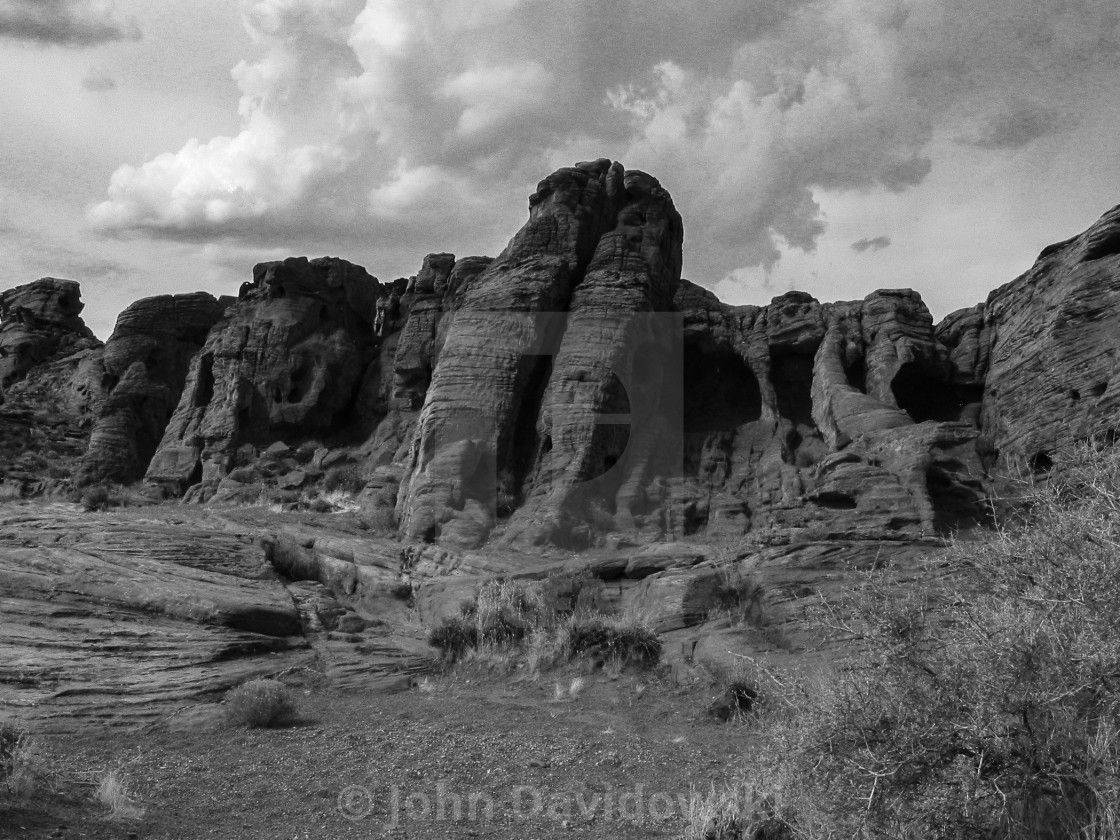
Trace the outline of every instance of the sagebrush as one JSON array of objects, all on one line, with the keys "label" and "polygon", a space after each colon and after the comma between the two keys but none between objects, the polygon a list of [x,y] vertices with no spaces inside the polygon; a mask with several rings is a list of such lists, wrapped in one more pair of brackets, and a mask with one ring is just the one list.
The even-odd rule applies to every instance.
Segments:
[{"label": "sagebrush", "polygon": [[264,679],[254,679],[230,690],[225,699],[228,721],[234,725],[252,728],[281,726],[295,720],[297,713],[297,706],[290,690],[282,683],[276,680]]},{"label": "sagebrush", "polygon": [[901,595],[889,589],[882,573],[870,577],[864,590],[848,603],[827,605],[823,623],[865,638],[865,648],[836,677],[792,683],[780,707],[769,711],[758,727],[759,746],[741,779],[750,805],[739,815],[741,824],[777,826],[795,838],[983,838],[1115,840],[1120,834],[1120,452],[1087,446],[1059,460],[1060,468],[1025,488],[1018,511],[986,538],[955,542],[944,557],[949,577],[920,583]]}]

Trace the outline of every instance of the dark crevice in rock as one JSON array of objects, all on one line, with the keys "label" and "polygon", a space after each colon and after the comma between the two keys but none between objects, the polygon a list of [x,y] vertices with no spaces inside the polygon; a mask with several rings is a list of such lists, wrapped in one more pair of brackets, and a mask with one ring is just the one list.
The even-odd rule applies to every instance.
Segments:
[{"label": "dark crevice in rock", "polygon": [[917,362],[909,362],[902,365],[891,383],[891,390],[900,408],[907,412],[914,421],[919,423],[931,420],[942,422],[951,422],[960,419],[964,404],[956,389],[946,381],[930,376]]}]

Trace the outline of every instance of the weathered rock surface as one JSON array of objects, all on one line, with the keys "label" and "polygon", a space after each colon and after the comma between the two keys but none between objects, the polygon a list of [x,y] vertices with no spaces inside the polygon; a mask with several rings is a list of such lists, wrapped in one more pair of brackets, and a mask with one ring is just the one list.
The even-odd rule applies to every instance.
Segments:
[{"label": "weathered rock surface", "polygon": [[[40,509],[26,504],[0,509],[0,719],[14,715],[37,728],[66,730],[93,718],[108,723],[136,723],[163,717],[192,704],[219,700],[223,691],[252,677],[305,669],[340,686],[370,689],[406,687],[409,674],[429,665],[430,652],[421,637],[400,635],[406,606],[399,596],[400,552],[329,527],[290,525],[276,536],[270,523],[247,515],[232,520],[197,509],[89,514],[65,504]],[[278,541],[290,544],[283,559],[276,559]]]},{"label": "weathered rock surface", "polygon": [[8,497],[46,493],[68,483],[88,441],[90,423],[103,393],[99,388],[90,388],[90,374],[98,365],[102,346],[81,319],[82,304],[78,282],[46,278],[0,293],[0,480],[0,494]]},{"label": "weathered rock surface", "polygon": [[182,395],[148,469],[146,478],[180,493],[195,484],[204,484],[204,499],[237,464],[236,451],[246,443],[261,449],[279,440],[291,445],[314,438],[341,438],[371,431],[379,418],[362,417],[356,410],[369,363],[376,358],[377,335],[374,329],[378,301],[385,293],[381,285],[361,268],[343,260],[295,258],[256,266],[253,283],[242,289],[241,300],[230,309],[192,361]]},{"label": "weathered rock surface", "polygon": [[21,379],[35,366],[100,344],[82,320],[80,313],[84,307],[77,281],[44,278],[0,293],[0,393]]},{"label": "weathered rock surface", "polygon": [[[1120,207],[1082,235],[1046,249],[1029,272],[937,326],[916,292],[882,289],[859,301],[825,303],[792,291],[763,306],[730,306],[680,276],[684,227],[669,195],[653,177],[602,159],[559,170],[541,182],[529,202],[529,220],[497,259],[430,253],[415,277],[383,285],[358,266],[332,258],[264,263],[229,305],[203,294],[148,299],[129,307],[104,349],[82,325],[76,284],[48,279],[0,295],[0,463],[7,495],[34,493],[68,480],[82,457],[81,481],[145,477],[195,504],[142,516],[8,508],[0,524],[0,702],[57,725],[61,713],[124,720],[191,697],[211,697],[249,675],[308,665],[340,685],[398,688],[428,660],[423,627],[458,612],[487,578],[589,574],[603,582],[596,607],[639,610],[666,637],[668,658],[716,657],[735,644],[787,654],[815,645],[804,615],[812,603],[849,585],[854,570],[888,565],[897,575],[926,574],[940,534],[981,523],[998,476],[1059,463],[1063,448],[1087,436],[1115,442],[1120,428],[1120,389],[1111,381],[1120,351]],[[309,508],[354,511],[344,518],[283,518]]]},{"label": "weathered rock surface", "polygon": [[1115,440],[1120,429],[1120,388],[1114,382],[1120,351],[1120,209],[1112,209],[1083,234],[1045,249],[1033,267],[1019,278],[993,291],[982,305],[951,314],[938,330],[943,342],[952,349],[953,378],[983,391],[982,416],[982,450],[997,474],[1045,469],[1060,459],[1060,450],[1077,440],[1092,437]]},{"label": "weathered rock surface", "polygon": [[159,296],[138,301],[121,314],[101,356],[99,369],[91,372],[100,377],[100,383],[91,383],[91,389],[101,387],[105,393],[78,476],[79,484],[103,480],[127,483],[143,476],[180,398],[191,361],[226,308],[210,294],[199,292],[192,294]]}]

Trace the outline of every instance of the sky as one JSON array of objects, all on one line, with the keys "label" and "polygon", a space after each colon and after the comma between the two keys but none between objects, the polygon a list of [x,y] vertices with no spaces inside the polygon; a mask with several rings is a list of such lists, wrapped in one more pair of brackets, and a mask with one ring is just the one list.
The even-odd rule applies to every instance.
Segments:
[{"label": "sky", "polygon": [[1120,4],[1097,0],[680,0],[357,0],[0,0],[0,289],[52,275],[81,281],[87,324],[106,339],[120,310],[142,296],[200,290],[233,295],[257,262],[295,255],[344,257],[385,281],[416,273],[426,252],[496,255],[527,218],[527,200],[539,180],[560,166],[604,156],[655,175],[671,193],[685,223],[684,275],[733,303],[761,304],[792,288],[825,300],[857,299],[879,288],[914,287],[938,319],[1026,271],[1044,246],[1081,232],[1120,199]]}]

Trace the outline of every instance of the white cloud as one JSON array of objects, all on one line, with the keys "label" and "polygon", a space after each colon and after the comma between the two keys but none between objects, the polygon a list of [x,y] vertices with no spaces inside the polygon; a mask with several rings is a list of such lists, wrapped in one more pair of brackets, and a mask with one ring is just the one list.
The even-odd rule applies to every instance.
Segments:
[{"label": "white cloud", "polygon": [[654,173],[670,188],[686,221],[688,273],[696,279],[764,277],[790,249],[812,252],[826,228],[818,197],[825,191],[905,191],[927,178],[934,141],[951,137],[983,154],[1008,154],[1068,129],[1115,88],[1120,13],[1106,0],[1066,0],[1059,9],[1024,8],[1018,0],[954,1],[920,5],[897,0],[717,0],[700,6],[668,1],[598,4],[583,0],[452,0],[440,4],[401,0],[258,0],[245,6],[244,23],[264,54],[236,66],[242,126],[237,136],[188,141],[181,149],[114,172],[106,200],[90,209],[89,220],[101,230],[183,239],[222,237],[264,242],[292,229],[363,237],[373,223],[400,242],[418,243],[453,226],[460,240],[481,239],[478,251],[514,231],[489,227],[512,213],[486,209],[525,193],[557,162],[606,155]]}]

